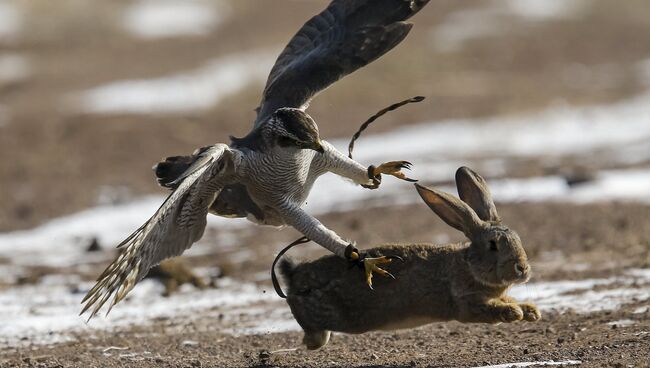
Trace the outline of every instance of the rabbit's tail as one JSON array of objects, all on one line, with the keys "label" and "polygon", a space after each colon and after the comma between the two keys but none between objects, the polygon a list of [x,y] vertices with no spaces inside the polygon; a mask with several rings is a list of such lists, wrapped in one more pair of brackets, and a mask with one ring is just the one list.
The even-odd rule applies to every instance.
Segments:
[{"label": "rabbit's tail", "polygon": [[280,273],[287,281],[291,280],[292,277],[294,272],[297,265],[296,261],[289,256],[285,256],[280,260],[279,267]]}]

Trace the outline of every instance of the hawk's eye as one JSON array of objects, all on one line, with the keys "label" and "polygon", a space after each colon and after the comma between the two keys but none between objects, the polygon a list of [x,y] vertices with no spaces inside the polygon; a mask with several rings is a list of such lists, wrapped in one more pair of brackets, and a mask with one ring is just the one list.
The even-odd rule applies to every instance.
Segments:
[{"label": "hawk's eye", "polygon": [[497,251],[498,249],[498,248],[497,244],[495,240],[490,240],[489,243],[489,249],[492,251]]}]

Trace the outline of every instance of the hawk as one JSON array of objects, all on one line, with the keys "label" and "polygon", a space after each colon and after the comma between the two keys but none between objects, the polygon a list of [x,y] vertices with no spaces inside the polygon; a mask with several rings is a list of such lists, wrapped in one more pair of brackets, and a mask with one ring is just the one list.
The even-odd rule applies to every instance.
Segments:
[{"label": "hawk", "polygon": [[317,178],[328,171],[347,178],[362,186],[373,189],[379,186],[382,173],[411,181],[401,170],[411,166],[407,161],[394,161],[367,167],[349,158],[321,138],[316,123],[305,111],[314,96],[338,80],[375,60],[399,44],[409,34],[412,24],[404,22],[427,4],[429,0],[334,0],[324,11],[310,19],[291,40],[279,56],[269,75],[252,129],[244,138],[232,138],[229,145],[221,143],[201,148],[189,156],[170,157],[154,166],[158,184],[173,190],[154,215],[119,245],[120,253],[99,277],[97,282],[82,301],[85,305],[81,314],[92,307],[91,319],[111,297],[109,312],[147,273],[149,269],[167,258],[180,255],[203,236],[208,213],[228,217],[245,217],[259,225],[292,226],[304,235],[337,255],[364,266],[368,281],[374,272],[384,275],[390,274],[377,266],[390,260],[383,258],[364,257],[355,247],[301,208]]}]

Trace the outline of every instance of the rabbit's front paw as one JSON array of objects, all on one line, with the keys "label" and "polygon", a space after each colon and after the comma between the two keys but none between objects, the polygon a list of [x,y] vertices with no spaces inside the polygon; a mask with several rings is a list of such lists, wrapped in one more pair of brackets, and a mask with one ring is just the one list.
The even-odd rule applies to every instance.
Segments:
[{"label": "rabbit's front paw", "polygon": [[524,317],[524,313],[522,309],[519,305],[515,304],[505,304],[501,309],[500,314],[500,318],[504,323],[509,323],[522,320]]},{"label": "rabbit's front paw", "polygon": [[523,320],[531,322],[535,322],[540,320],[541,318],[541,314],[537,308],[534,304],[530,304],[526,303],[524,304],[519,304],[519,306],[523,312]]}]

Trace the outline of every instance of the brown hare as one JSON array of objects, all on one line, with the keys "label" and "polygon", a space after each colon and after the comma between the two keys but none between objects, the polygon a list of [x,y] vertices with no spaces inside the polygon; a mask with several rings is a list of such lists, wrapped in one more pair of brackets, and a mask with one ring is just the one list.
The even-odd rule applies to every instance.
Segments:
[{"label": "brown hare", "polygon": [[441,245],[422,244],[384,245],[367,251],[367,257],[396,256],[404,260],[391,263],[391,271],[396,279],[378,279],[373,291],[369,288],[356,270],[350,269],[350,263],[335,256],[326,256],[311,262],[297,264],[285,256],[280,263],[281,272],[288,284],[287,301],[294,316],[304,331],[303,342],[308,349],[317,349],[327,344],[331,331],[359,333],[375,330],[391,330],[416,327],[433,322],[455,320],[462,322],[492,323],[539,320],[542,316],[534,304],[519,303],[505,294],[512,284],[525,283],[530,278],[530,267],[519,237],[515,232],[502,224],[484,179],[468,168],[462,167],[456,171],[456,183],[461,200],[441,191],[416,185],[417,191],[428,206],[447,224],[463,232],[470,241],[465,243]]}]

